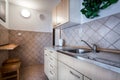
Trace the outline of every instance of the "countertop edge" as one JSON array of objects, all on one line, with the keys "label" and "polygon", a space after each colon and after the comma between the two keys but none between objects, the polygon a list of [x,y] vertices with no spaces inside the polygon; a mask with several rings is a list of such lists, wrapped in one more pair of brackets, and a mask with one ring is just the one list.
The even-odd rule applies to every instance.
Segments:
[{"label": "countertop edge", "polygon": [[[120,73],[120,68],[116,67],[103,63],[97,61],[91,60],[81,57],[77,57],[76,59],[77,59],[91,63],[100,67],[110,70],[115,72]],[[68,54],[68,56],[69,56],[69,55]]]}]

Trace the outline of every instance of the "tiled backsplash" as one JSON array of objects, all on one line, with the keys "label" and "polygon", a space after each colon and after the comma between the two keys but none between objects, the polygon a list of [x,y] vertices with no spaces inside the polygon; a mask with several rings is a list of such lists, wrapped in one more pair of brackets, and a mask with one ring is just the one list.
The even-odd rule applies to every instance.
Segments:
[{"label": "tiled backsplash", "polygon": [[9,52],[11,58],[12,57],[19,57],[22,61],[23,66],[26,66],[39,64],[44,62],[43,59],[44,61],[43,57],[44,49],[45,46],[52,46],[52,33],[40,32],[23,31],[14,30],[9,30],[9,38],[11,43],[14,43],[19,44],[19,48],[18,46],[15,50]]},{"label": "tiled backsplash", "polygon": [[[4,27],[1,25],[0,26],[0,45],[7,44],[9,40],[8,37],[8,30]],[[2,63],[2,62],[8,58],[8,53],[9,52],[0,50],[0,67]]]},{"label": "tiled backsplash", "polygon": [[85,46],[87,45],[82,42],[80,41],[83,40],[84,40],[91,44],[95,44],[94,43],[98,45],[99,47],[104,48],[119,49],[120,51],[120,14],[118,14],[111,16],[107,17],[94,21],[80,25],[68,28],[62,30],[62,37],[65,41],[65,45],[70,46]]}]

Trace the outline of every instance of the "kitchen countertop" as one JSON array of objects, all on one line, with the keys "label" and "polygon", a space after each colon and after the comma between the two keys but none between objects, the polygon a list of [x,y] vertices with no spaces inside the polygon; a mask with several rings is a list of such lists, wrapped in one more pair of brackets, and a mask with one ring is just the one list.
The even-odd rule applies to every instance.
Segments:
[{"label": "kitchen countertop", "polygon": [[[71,54],[73,53],[68,52],[70,53],[62,51],[62,49],[68,48],[68,49],[71,47],[46,47],[46,49],[55,50],[56,51],[64,54],[75,58],[83,61],[88,62],[103,68],[110,70],[115,72],[120,73],[120,62],[116,62],[102,58],[93,59],[89,59],[81,56],[75,56]],[[108,55],[108,53],[104,52],[99,52],[101,53],[94,53],[96,54],[99,56],[103,55],[101,56],[107,56],[103,54],[107,54]],[[85,55],[88,55],[95,54],[93,53],[85,53]],[[118,56],[117,57],[118,53],[115,57],[119,58],[117,59],[120,60],[120,57],[119,59],[120,55]],[[114,57],[113,54],[112,56]],[[102,55],[100,55],[100,54],[101,54]],[[114,55],[115,55],[115,54],[114,53]],[[109,58],[110,57],[108,57],[108,58]]]}]

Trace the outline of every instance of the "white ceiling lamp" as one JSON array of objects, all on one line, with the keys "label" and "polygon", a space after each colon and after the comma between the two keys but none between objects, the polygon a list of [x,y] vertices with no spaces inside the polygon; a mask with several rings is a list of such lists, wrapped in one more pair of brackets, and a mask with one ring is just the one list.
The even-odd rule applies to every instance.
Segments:
[{"label": "white ceiling lamp", "polygon": [[29,10],[25,9],[24,8],[21,12],[21,15],[26,18],[29,18],[30,16],[31,15]]}]

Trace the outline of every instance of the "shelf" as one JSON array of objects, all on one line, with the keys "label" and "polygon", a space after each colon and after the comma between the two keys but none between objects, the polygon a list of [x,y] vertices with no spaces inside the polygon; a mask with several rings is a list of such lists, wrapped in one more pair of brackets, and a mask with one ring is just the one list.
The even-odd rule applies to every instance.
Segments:
[{"label": "shelf", "polygon": [[12,44],[8,44],[0,46],[0,50],[13,50],[19,45],[15,44],[11,43]]}]

